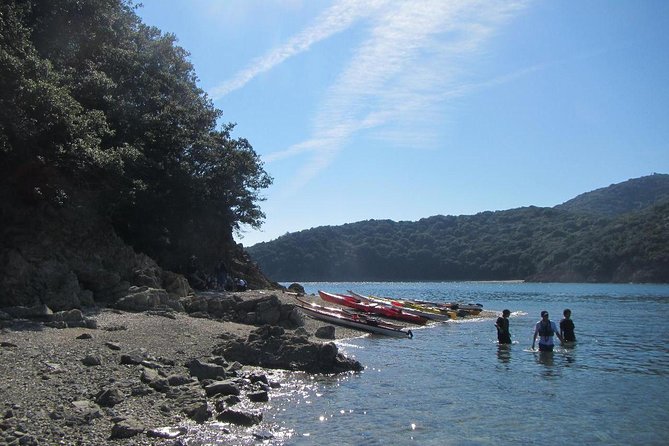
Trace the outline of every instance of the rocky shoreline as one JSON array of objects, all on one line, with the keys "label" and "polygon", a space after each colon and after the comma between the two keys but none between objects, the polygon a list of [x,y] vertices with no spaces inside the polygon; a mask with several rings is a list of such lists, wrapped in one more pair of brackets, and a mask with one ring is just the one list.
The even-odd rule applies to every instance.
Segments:
[{"label": "rocky shoreline", "polygon": [[76,444],[81,445],[121,444],[144,445],[179,445],[198,424],[215,421],[232,426],[256,426],[262,421],[262,408],[278,384],[273,378],[273,368],[328,373],[362,369],[357,361],[343,357],[333,342],[315,335],[339,339],[360,336],[359,331],[338,327],[333,330],[325,324],[299,315],[292,305],[292,297],[279,291],[264,290],[239,293],[204,293],[184,300],[185,311],[155,306],[150,310],[136,311],[102,308],[51,314],[42,318],[0,315],[0,402],[0,445]]}]

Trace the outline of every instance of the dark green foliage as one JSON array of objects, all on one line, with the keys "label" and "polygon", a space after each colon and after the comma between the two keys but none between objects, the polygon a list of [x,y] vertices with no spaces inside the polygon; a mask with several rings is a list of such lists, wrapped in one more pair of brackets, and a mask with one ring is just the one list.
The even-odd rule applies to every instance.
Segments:
[{"label": "dark green foliage", "polygon": [[221,114],[198,85],[186,51],[176,45],[175,37],[141,23],[131,4],[121,0],[8,0],[0,6],[0,179],[5,199],[16,199],[16,205],[39,204],[68,207],[85,200],[108,216],[124,239],[138,249],[156,258],[165,267],[181,270],[193,254],[208,266],[216,263],[232,242],[232,232],[242,224],[258,227],[265,218],[259,207],[259,191],[272,183],[248,140],[232,138],[233,125],[217,126]]},{"label": "dark green foliage", "polygon": [[669,174],[656,174],[623,182],[582,194],[556,207],[556,208],[573,212],[579,212],[597,215],[615,216],[630,212],[636,212],[652,206],[661,201],[669,201]]},{"label": "dark green foliage", "polygon": [[[662,193],[656,193],[657,204],[635,213],[628,213],[615,217],[567,211],[562,209],[529,207],[497,212],[486,212],[471,216],[434,216],[414,222],[400,222],[371,220],[335,227],[322,227],[286,235],[273,241],[252,246],[247,250],[268,276],[277,281],[374,280],[499,280],[522,279],[545,281],[605,282],[669,282],[669,202],[664,201]],[[636,181],[622,183],[638,191],[645,191]],[[611,200],[601,189],[595,195],[606,202]],[[669,186],[669,175],[650,177],[661,180]],[[624,196],[623,188],[615,187],[612,194]],[[646,185],[648,176],[638,181]],[[665,190],[654,182],[655,190]],[[593,208],[597,208],[597,200],[591,200]],[[652,197],[651,193],[642,195]]]}]

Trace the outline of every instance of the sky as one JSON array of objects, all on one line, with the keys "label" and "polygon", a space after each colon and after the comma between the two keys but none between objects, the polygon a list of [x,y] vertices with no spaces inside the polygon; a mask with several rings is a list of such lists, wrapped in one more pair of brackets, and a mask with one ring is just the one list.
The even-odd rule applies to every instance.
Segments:
[{"label": "sky", "polygon": [[232,136],[249,139],[274,184],[261,192],[265,221],[259,231],[245,226],[235,239],[246,246],[309,228],[376,219],[412,221],[435,215],[464,215],[529,206],[553,207],[585,192],[654,173],[669,173],[669,2],[662,0],[467,1],[445,0],[144,0],[137,12],[145,23],[176,35],[179,45],[188,51],[200,86],[223,113],[221,123],[237,123]]}]

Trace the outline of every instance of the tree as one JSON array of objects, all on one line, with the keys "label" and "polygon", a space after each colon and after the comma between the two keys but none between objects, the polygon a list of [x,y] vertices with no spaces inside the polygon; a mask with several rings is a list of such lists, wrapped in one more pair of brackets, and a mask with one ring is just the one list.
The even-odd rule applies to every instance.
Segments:
[{"label": "tree", "polygon": [[192,254],[216,263],[233,244],[232,233],[244,223],[258,228],[265,217],[260,208],[260,191],[273,182],[247,139],[232,137],[233,124],[218,125],[221,113],[199,87],[188,53],[177,45],[175,36],[142,24],[129,0],[10,0],[0,5],[0,168],[2,189],[9,196],[18,192],[23,204],[41,202],[65,207],[82,201],[104,213],[127,242],[173,269],[182,268]]}]

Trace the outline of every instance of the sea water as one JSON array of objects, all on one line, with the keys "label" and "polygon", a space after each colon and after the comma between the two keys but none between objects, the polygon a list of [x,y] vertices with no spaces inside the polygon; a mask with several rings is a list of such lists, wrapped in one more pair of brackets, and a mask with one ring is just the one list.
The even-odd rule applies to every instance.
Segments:
[{"label": "sea water", "polygon": [[[498,282],[394,283],[302,283],[309,294],[321,289],[334,292],[355,291],[359,293],[445,302],[454,301],[481,303],[486,310],[510,309],[511,346],[497,346],[495,317],[449,321],[414,330],[413,340],[366,336],[338,342],[339,350],[364,364],[364,372],[333,376],[314,376],[301,373],[275,372],[272,377],[282,385],[271,392],[271,400],[263,406],[263,423],[248,429],[237,429],[226,435],[226,425],[209,425],[188,440],[186,444],[349,445],[498,445],[502,444],[537,445],[669,445],[669,285],[545,284]],[[553,354],[541,354],[531,350],[533,330],[542,310],[548,310],[551,320],[559,322],[564,308],[571,308],[578,341],[574,347],[557,347]]]}]

